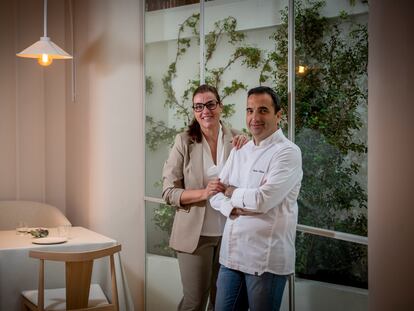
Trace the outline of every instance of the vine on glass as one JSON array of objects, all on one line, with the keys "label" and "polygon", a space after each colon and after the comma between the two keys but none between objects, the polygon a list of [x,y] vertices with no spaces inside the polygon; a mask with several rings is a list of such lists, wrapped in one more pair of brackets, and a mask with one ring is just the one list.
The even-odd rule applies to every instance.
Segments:
[{"label": "vine on glass", "polygon": [[[296,142],[302,150],[304,175],[299,200],[299,222],[306,225],[367,236],[367,193],[358,178],[367,151],[366,138],[363,133],[366,125],[361,113],[367,106],[367,79],[368,37],[367,26],[342,11],[337,17],[329,19],[321,14],[326,5],[325,1],[297,0],[295,4],[296,67],[302,66],[304,71],[296,74],[295,84],[296,112],[295,118]],[[251,46],[246,43],[246,34],[237,30],[237,20],[230,16],[215,23],[213,29],[206,36],[205,82],[216,87],[225,102],[223,116],[225,120],[235,113],[235,104],[226,102],[231,95],[247,90],[247,86],[240,77],[233,77],[230,69],[234,66],[241,66],[258,72],[258,83],[272,86],[281,97],[283,110],[287,113],[288,93],[287,87],[288,69],[287,8],[281,11],[282,22],[269,38],[274,46],[270,51]],[[318,277],[325,281],[363,287],[367,286],[366,247],[305,234],[297,234],[297,273],[305,277]],[[198,42],[199,14],[194,14],[186,19],[178,29],[176,56],[161,80],[166,98],[164,106],[174,112],[176,118],[182,121],[183,127],[170,126],[152,117],[147,116],[147,142],[150,149],[155,150],[162,144],[171,144],[175,135],[188,125],[192,118],[191,95],[200,82],[198,76],[188,80],[181,96],[177,94],[173,83],[179,76],[177,69],[191,46]],[[174,210],[163,204],[155,210],[154,222],[161,231],[170,232]],[[216,56],[217,48],[224,43],[232,49],[229,57],[216,67],[210,66]],[[184,37],[184,33],[191,33],[194,38]],[[161,248],[168,249],[165,240]],[[288,126],[285,121],[282,126]]]}]

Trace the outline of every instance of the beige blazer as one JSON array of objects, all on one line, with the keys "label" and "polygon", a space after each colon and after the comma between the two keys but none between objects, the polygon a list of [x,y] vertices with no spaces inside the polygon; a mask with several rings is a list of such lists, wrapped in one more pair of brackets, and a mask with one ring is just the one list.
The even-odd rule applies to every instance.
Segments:
[{"label": "beige blazer", "polygon": [[[162,197],[168,204],[176,207],[176,211],[170,241],[170,247],[178,251],[189,253],[193,253],[197,246],[201,232],[205,213],[205,201],[186,205],[181,205],[179,200],[184,189],[203,189],[203,152],[202,143],[197,143],[191,140],[187,132],[184,132],[177,135],[174,144],[167,160],[164,165],[163,172],[163,190]],[[224,159],[227,159],[232,148],[232,138],[241,132],[222,126],[223,136],[223,145]]]}]

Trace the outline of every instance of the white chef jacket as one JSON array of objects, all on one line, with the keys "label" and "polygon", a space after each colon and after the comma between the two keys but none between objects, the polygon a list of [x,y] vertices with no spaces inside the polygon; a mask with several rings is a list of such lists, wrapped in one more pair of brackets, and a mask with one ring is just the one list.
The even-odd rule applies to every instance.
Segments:
[{"label": "white chef jacket", "polygon": [[[297,200],[303,176],[301,154],[300,148],[287,139],[280,128],[257,146],[251,141],[239,150],[233,149],[219,177],[223,183],[237,187],[230,198],[225,197],[223,193],[217,194],[210,199],[211,206],[219,211],[228,218],[225,225],[220,254],[220,263],[228,268],[251,274],[260,275],[265,272],[269,272],[281,275],[286,275],[294,272],[295,260],[295,240],[298,211]],[[246,210],[261,213],[253,216],[240,216],[233,220],[228,217],[235,206]]]}]

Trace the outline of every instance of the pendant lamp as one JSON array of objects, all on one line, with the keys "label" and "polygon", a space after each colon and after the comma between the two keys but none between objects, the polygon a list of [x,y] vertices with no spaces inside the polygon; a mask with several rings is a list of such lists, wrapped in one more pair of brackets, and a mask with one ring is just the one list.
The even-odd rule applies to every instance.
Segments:
[{"label": "pendant lamp", "polygon": [[21,52],[15,55],[19,57],[30,58],[34,58],[38,59],[38,63],[43,66],[47,66],[51,64],[54,59],[72,59],[72,56],[67,53],[53,42],[47,35],[47,0],[44,0],[44,35],[40,39],[40,40],[30,46]]}]

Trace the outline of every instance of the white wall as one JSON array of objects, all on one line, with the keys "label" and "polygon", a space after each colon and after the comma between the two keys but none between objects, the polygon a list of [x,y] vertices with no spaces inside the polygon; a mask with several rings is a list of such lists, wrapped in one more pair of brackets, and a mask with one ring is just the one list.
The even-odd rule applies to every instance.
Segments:
[{"label": "white wall", "polygon": [[[45,202],[55,205],[65,213],[65,70],[65,66],[63,62],[56,61],[52,66],[45,68],[40,67],[35,60],[18,58],[15,54],[37,41],[43,34],[43,1],[39,0],[27,1],[3,1],[0,12],[0,36],[2,40],[0,47],[0,169],[0,200],[31,200]],[[64,0],[56,0],[49,3],[48,33],[59,46],[65,48],[64,31]]]},{"label": "white wall", "polygon": [[[71,103],[71,94],[67,93],[67,112],[66,116],[67,128],[67,215],[73,223],[87,227],[116,239],[123,245],[122,257],[132,295],[137,309],[143,310],[143,297],[145,262],[144,252],[143,161],[144,148],[143,127],[142,34],[142,1],[130,0],[115,1],[111,0],[75,0],[73,4],[76,81],[76,101]],[[71,90],[69,78],[65,89]]]},{"label": "white wall", "polygon": [[[38,40],[43,34],[43,0],[38,0],[2,1],[0,13],[0,35],[2,39],[0,52],[0,200],[24,199],[47,202],[56,206],[63,211],[74,225],[81,225],[116,239],[123,245],[122,258],[136,309],[143,310],[144,254],[143,160],[144,144],[143,139],[142,46],[143,1],[129,0],[58,0],[48,1],[48,33],[54,42],[70,53],[72,49],[71,17],[74,21],[74,53],[76,61],[76,101],[72,103],[72,61],[56,61],[47,68],[40,67],[35,60],[17,58],[15,54]],[[73,14],[69,14],[71,2]]]}]

